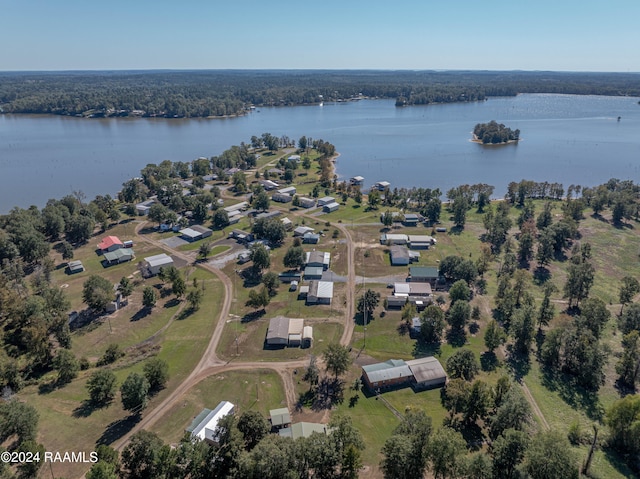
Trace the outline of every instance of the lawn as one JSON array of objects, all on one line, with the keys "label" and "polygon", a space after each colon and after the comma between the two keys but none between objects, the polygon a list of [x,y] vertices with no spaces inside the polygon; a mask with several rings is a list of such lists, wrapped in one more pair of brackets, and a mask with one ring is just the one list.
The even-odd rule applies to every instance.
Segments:
[{"label": "lawn", "polygon": [[236,413],[240,416],[244,411],[253,410],[260,412],[267,419],[271,408],[287,407],[282,380],[278,374],[269,370],[256,370],[254,371],[230,371],[214,375],[200,382],[185,394],[152,429],[165,441],[171,443],[178,442],[193,419],[203,408],[214,409],[220,401],[227,400],[236,405]]},{"label": "lawn", "polygon": [[[199,270],[190,277],[204,282],[206,294],[200,310],[191,314],[177,316],[162,333],[155,336],[152,341],[142,343],[149,333],[157,331],[160,326],[165,325],[172,313],[157,307],[151,315],[139,321],[128,324],[125,316],[116,320],[116,327],[130,327],[128,334],[112,333],[118,337],[117,342],[125,348],[129,345],[126,356],[109,367],[114,370],[119,385],[131,371],[141,371],[146,358],[155,354],[169,364],[170,378],[166,388],[151,399],[147,409],[150,410],[166,397],[189,373],[200,359],[207,345],[219,311],[220,303],[219,298],[223,291],[222,284],[214,275],[203,270]],[[55,374],[51,373],[39,382],[44,387],[40,392],[37,385],[27,386],[17,397],[34,406],[40,413],[38,441],[51,451],[93,451],[97,442],[102,441],[108,444],[120,437],[134,424],[125,420],[129,414],[121,408],[119,393],[109,407],[93,409],[84,403],[88,396],[85,385],[89,376],[95,369],[80,372],[79,377],[64,387],[51,390],[47,385]],[[54,464],[53,471],[56,477],[78,477],[88,469],[84,464]],[[73,337],[72,350],[78,357],[84,351],[90,351],[92,332],[82,337]],[[96,335],[93,340],[99,342],[94,355],[98,356],[114,336],[108,337],[108,323],[100,326],[100,336]],[[142,320],[155,325],[144,332],[139,331]],[[134,348],[135,339],[140,339]]]},{"label": "lawn", "polygon": [[[262,318],[249,322],[242,322],[236,319],[228,321],[219,344],[217,352],[221,358],[230,359],[236,358],[240,361],[279,361],[300,359],[312,354],[320,356],[328,344],[335,343],[339,341],[343,331],[343,325],[339,322],[320,320],[311,320],[305,317],[305,324],[313,327],[314,342],[312,348],[304,349],[294,347],[288,348],[265,348],[265,339],[270,319]],[[236,336],[238,340],[236,347]]]}]

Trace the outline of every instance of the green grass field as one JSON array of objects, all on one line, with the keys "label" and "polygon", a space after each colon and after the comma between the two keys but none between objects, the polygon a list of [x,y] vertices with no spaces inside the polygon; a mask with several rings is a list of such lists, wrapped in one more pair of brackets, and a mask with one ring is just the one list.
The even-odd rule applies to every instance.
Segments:
[{"label": "green grass field", "polygon": [[[167,324],[172,314],[177,313],[177,307],[168,308],[156,307],[152,314],[138,321],[129,321],[125,314],[113,321],[114,333],[109,333],[108,322],[103,323],[95,330],[82,336],[73,336],[72,351],[79,357],[84,354],[98,357],[110,342],[116,342],[127,349],[127,355],[109,367],[113,369],[120,384],[131,371],[142,371],[145,359],[151,355],[157,355],[169,364],[170,378],[166,388],[151,399],[147,409],[152,409],[178,384],[182,382],[200,359],[207,345],[218,314],[220,303],[218,299],[223,290],[220,281],[205,270],[199,270],[191,276],[204,281],[206,294],[200,310],[187,316],[179,315],[171,321],[167,328],[142,348],[142,342]],[[37,385],[26,387],[20,394],[20,398],[35,407],[40,413],[38,441],[45,445],[47,450],[58,451],[93,451],[98,440],[109,443],[118,438],[132,425],[124,420],[129,414],[122,409],[119,394],[108,407],[93,410],[84,403],[89,398],[85,385],[89,375],[96,369],[90,368],[69,384],[61,388],[39,391]],[[58,477],[78,477],[87,469],[83,464],[54,464],[54,474]],[[55,377],[53,372],[41,381],[44,386]],[[92,345],[96,353],[90,353]]]},{"label": "green grass field", "polygon": [[268,419],[269,410],[286,406],[282,381],[278,374],[269,370],[246,371],[231,371],[214,375],[200,382],[190,390],[186,394],[152,429],[164,440],[169,443],[174,443],[178,442],[193,419],[204,408],[214,409],[221,400],[231,401],[236,407],[236,412],[239,416],[243,411],[254,410],[259,412]]}]

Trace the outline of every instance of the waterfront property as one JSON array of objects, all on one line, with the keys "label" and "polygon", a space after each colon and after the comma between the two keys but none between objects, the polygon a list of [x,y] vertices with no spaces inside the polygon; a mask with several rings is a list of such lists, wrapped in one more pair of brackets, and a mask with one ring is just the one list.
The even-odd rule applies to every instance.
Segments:
[{"label": "waterfront property", "polygon": [[381,181],[376,183],[375,182],[374,188],[380,191],[384,191],[386,189],[390,187],[390,183],[387,181]]},{"label": "waterfront property", "polygon": [[218,427],[218,422],[224,417],[235,412],[235,405],[228,401],[221,401],[214,410],[204,409],[192,422],[189,427],[185,430],[194,437],[214,445],[218,443],[219,434]]},{"label": "waterfront property", "polygon": [[355,185],[360,186],[364,184],[364,177],[360,176],[355,176],[351,178],[350,177],[350,181],[351,185]]}]

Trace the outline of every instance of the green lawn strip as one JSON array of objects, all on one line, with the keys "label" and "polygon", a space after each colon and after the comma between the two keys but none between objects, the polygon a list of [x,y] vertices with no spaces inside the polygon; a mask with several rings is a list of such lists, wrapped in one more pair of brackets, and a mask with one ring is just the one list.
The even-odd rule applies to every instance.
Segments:
[{"label": "green lawn strip", "polygon": [[345,394],[345,400],[338,407],[336,412],[348,415],[352,420],[354,425],[361,433],[364,439],[365,444],[365,448],[362,454],[362,458],[363,464],[374,468],[378,468],[382,457],[381,450],[386,440],[391,436],[393,431],[400,421],[382,401],[377,400],[375,396],[370,397],[366,397],[363,393],[359,393],[359,398],[354,407],[349,407],[349,397],[352,393],[346,389]]},{"label": "green lawn strip", "polygon": [[353,223],[380,223],[380,210],[369,210],[365,204],[357,204],[353,198],[348,198],[346,204],[342,204],[342,198],[333,193],[331,196],[335,197],[340,206],[336,211],[329,213],[325,213],[318,217],[320,220],[335,222],[341,222],[346,224]]},{"label": "green lawn strip", "polygon": [[164,416],[162,421],[157,422],[151,430],[159,434],[162,439],[170,443],[175,443],[179,441],[192,420],[204,408],[214,409],[220,401],[227,400],[236,405],[236,411],[238,415],[247,410],[257,410],[267,419],[270,409],[286,406],[284,391],[282,381],[278,374],[269,370],[259,370],[250,372],[240,371],[230,371],[214,375],[202,381],[195,386]]},{"label": "green lawn strip", "polygon": [[[306,320],[305,324],[313,327],[314,342],[312,347],[304,349],[296,347],[265,349],[265,342],[269,319],[259,319],[251,322],[243,323],[237,320],[229,321],[224,330],[217,352],[221,358],[232,359],[238,357],[238,361],[279,361],[300,359],[312,354],[317,356],[321,355],[328,345],[339,341],[344,327],[339,323],[320,320]],[[236,336],[238,340],[238,346],[236,350]]]}]

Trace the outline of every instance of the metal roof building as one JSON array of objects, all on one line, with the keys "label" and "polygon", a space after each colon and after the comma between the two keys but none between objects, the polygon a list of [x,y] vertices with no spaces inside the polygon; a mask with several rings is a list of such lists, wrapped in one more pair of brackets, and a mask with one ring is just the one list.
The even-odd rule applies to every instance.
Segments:
[{"label": "metal roof building", "polygon": [[364,380],[369,388],[374,389],[398,386],[409,382],[413,376],[411,371],[404,360],[398,360],[390,359],[388,361],[365,366],[362,367]]},{"label": "metal roof building", "polygon": [[311,436],[314,432],[317,433],[326,434],[328,429],[326,425],[318,423],[300,422],[292,424],[290,427],[287,427],[279,430],[279,435],[283,437],[290,437],[295,440],[299,438],[307,438]]},{"label": "metal roof building", "polygon": [[445,385],[447,377],[444,369],[440,363],[435,357],[430,356],[405,362],[413,374],[416,388],[426,388]]},{"label": "metal roof building", "polygon": [[270,416],[270,420],[273,427],[280,428],[285,427],[291,424],[291,417],[288,408],[280,408],[274,409],[269,412]]},{"label": "metal roof building", "polygon": [[235,405],[227,401],[221,401],[213,411],[205,409],[193,420],[191,424],[186,430],[199,439],[212,443],[217,443],[218,435],[217,431],[216,431],[219,420],[229,414],[233,414],[235,410]]},{"label": "metal roof building", "polygon": [[314,304],[318,303],[323,304],[330,304],[333,296],[333,282],[324,281],[320,281],[312,280],[309,285],[309,291],[307,295],[306,302],[309,304]]}]

